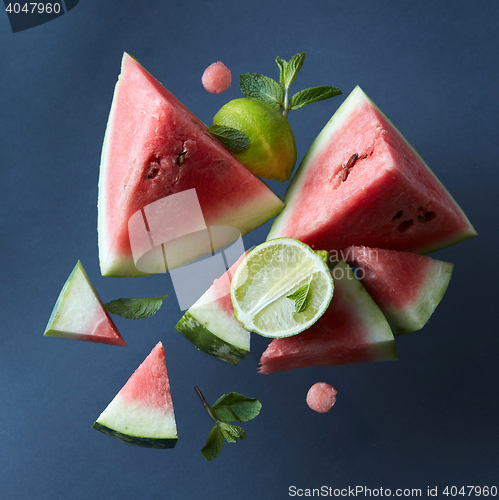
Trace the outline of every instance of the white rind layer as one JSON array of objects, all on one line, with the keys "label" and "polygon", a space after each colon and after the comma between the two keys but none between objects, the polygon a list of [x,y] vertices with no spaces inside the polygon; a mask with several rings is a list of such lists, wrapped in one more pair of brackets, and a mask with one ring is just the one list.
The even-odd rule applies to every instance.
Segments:
[{"label": "white rind layer", "polygon": [[67,333],[67,337],[77,338],[80,335],[84,335],[91,334],[101,323],[109,321],[101,303],[90,285],[80,267],[78,267],[72,277],[66,288],[55,317],[51,325],[51,329]]},{"label": "white rind layer", "polygon": [[243,328],[241,324],[235,319],[233,315],[227,315],[226,311],[222,310],[216,303],[217,297],[208,290],[189,310],[189,313],[214,335],[231,345],[249,352],[250,348],[250,332]]},{"label": "white rind layer", "polygon": [[346,300],[346,307],[351,308],[355,308],[356,315],[365,326],[365,330],[369,333],[364,339],[367,343],[371,343],[374,350],[378,344],[385,342],[394,342],[394,337],[386,318],[359,280],[356,278],[354,273],[348,264],[343,259],[333,268],[332,273],[336,286],[341,288],[342,293]]},{"label": "white rind layer", "polygon": [[445,294],[452,275],[454,265],[443,261],[435,260],[427,271],[427,277],[424,285],[415,299],[412,304],[408,305],[403,311],[387,309],[385,313],[396,334],[408,333],[422,329],[432,315]]},{"label": "white rind layer", "polygon": [[126,398],[119,394],[116,396],[98,418],[96,422],[106,427],[130,437],[158,439],[172,439],[177,438],[177,431],[173,405],[169,405],[165,408],[152,408]]}]

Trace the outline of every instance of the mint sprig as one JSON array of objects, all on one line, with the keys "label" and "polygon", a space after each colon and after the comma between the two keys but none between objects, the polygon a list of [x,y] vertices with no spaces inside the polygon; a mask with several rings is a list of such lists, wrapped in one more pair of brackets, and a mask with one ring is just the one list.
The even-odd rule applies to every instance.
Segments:
[{"label": "mint sprig", "polygon": [[104,307],[109,313],[121,316],[130,319],[144,319],[155,314],[160,308],[164,300],[168,295],[162,297],[140,298],[123,298],[114,300],[105,304]]},{"label": "mint sprig", "polygon": [[242,92],[245,97],[258,99],[268,103],[277,110],[281,110],[285,118],[291,109],[298,109],[305,105],[327,99],[343,93],[338,88],[330,86],[322,86],[305,89],[296,93],[291,98],[289,92],[290,86],[295,80],[305,61],[305,52],[294,55],[288,62],[278,56],[276,62],[280,71],[279,83],[271,78],[263,75],[251,73],[244,74],[240,76],[240,87]]},{"label": "mint sprig", "polygon": [[310,287],[313,277],[314,276],[310,276],[308,282],[303,285],[290,295],[287,296],[287,298],[295,301],[295,312],[298,313],[304,312],[308,307],[310,303],[311,294],[310,293]]},{"label": "mint sprig", "polygon": [[214,420],[215,425],[211,430],[208,436],[206,443],[201,452],[205,459],[209,461],[217,457],[222,450],[224,439],[229,443],[236,443],[238,438],[241,440],[246,439],[246,434],[243,428],[239,426],[231,424],[230,422],[245,422],[258,416],[262,405],[257,399],[247,397],[235,392],[222,395],[213,405],[209,405],[197,385],[195,389],[209,415]]}]

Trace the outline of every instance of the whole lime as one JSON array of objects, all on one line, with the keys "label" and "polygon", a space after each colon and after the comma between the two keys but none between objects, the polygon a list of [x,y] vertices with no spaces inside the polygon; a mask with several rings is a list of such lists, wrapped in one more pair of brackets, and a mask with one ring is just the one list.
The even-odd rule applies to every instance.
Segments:
[{"label": "whole lime", "polygon": [[239,98],[231,101],[224,105],[216,114],[213,119],[213,124],[234,128],[243,132],[248,136],[251,145],[242,152],[233,153],[235,157],[253,173],[266,179],[282,181],[288,180],[296,163],[297,156],[295,140],[291,127],[285,117],[270,105],[263,101],[251,98]]}]

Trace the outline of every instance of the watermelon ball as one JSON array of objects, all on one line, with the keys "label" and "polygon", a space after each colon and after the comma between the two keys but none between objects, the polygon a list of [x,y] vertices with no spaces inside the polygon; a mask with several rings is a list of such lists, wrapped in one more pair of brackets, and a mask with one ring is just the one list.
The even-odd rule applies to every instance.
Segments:
[{"label": "watermelon ball", "polygon": [[212,64],[207,68],[205,70],[202,77],[202,81],[203,85],[208,92],[218,94],[223,92],[228,89],[232,81],[231,72],[222,62],[219,61]]},{"label": "watermelon ball", "polygon": [[322,382],[320,382],[315,384],[309,389],[306,400],[308,405],[311,409],[320,413],[324,413],[330,410],[336,401],[336,396],[337,392],[335,388],[329,384]]}]

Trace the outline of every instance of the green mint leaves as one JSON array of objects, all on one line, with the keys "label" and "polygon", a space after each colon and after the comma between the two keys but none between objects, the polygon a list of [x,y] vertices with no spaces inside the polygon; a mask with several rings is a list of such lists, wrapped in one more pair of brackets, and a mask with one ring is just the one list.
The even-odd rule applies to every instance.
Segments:
[{"label": "green mint leaves", "polygon": [[328,86],[318,86],[320,87],[311,88],[300,91],[293,95],[290,102],[290,110],[298,109],[303,106],[309,104],[330,98],[342,93],[336,88]]},{"label": "green mint leaves", "polygon": [[246,74],[240,75],[240,87],[243,94],[247,97],[254,98],[265,102],[272,106],[275,110],[280,110],[283,99],[283,88],[274,80],[263,75],[248,73]]},{"label": "green mint leaves", "polygon": [[295,312],[298,313],[304,312],[308,308],[310,301],[310,287],[313,277],[314,276],[310,276],[308,282],[303,285],[290,295],[287,298],[295,301]]},{"label": "green mint leaves", "polygon": [[249,73],[240,76],[240,87],[242,92],[245,97],[259,99],[271,105],[277,110],[282,110],[283,115],[287,117],[288,112],[293,109],[298,109],[305,105],[327,99],[343,93],[338,88],[329,86],[322,86],[310,88],[300,91],[295,94],[290,98],[289,93],[290,84],[295,80],[298,73],[302,67],[305,60],[305,52],[294,55],[288,62],[278,56],[276,62],[280,71],[279,83],[272,79],[264,75]]},{"label": "green mint leaves", "polygon": [[280,83],[284,88],[289,87],[291,83],[295,80],[297,74],[300,70],[303,65],[305,58],[305,52],[294,55],[288,63],[277,55],[276,62],[280,70]]},{"label": "green mint leaves", "polygon": [[205,445],[202,449],[201,452],[205,459],[209,461],[217,457],[221,451],[224,443],[224,439],[223,434],[221,428],[216,424],[211,430],[209,434]]},{"label": "green mint leaves", "polygon": [[242,152],[250,146],[250,142],[248,136],[243,132],[234,128],[221,125],[212,125],[208,127],[208,131],[215,137],[232,153]]},{"label": "green mint leaves", "polygon": [[205,459],[209,461],[217,457],[221,451],[225,439],[228,443],[235,443],[238,439],[242,440],[246,438],[246,434],[243,428],[229,422],[245,422],[254,418],[259,414],[262,404],[256,399],[247,397],[234,392],[221,396],[213,405],[209,405],[197,386],[196,385],[195,389],[205,408],[215,423],[208,436],[206,443],[201,452]]},{"label": "green mint leaves", "polygon": [[256,399],[248,398],[235,392],[232,392],[228,394],[221,396],[211,407],[213,415],[219,420],[228,422],[232,421],[241,422],[245,422],[254,418],[259,414],[261,407],[261,403]]},{"label": "green mint leaves", "polygon": [[162,304],[163,300],[167,295],[162,297],[142,298],[123,298],[114,300],[108,303],[104,304],[104,308],[110,313],[124,317],[128,319],[143,319],[153,315],[159,310]]}]

